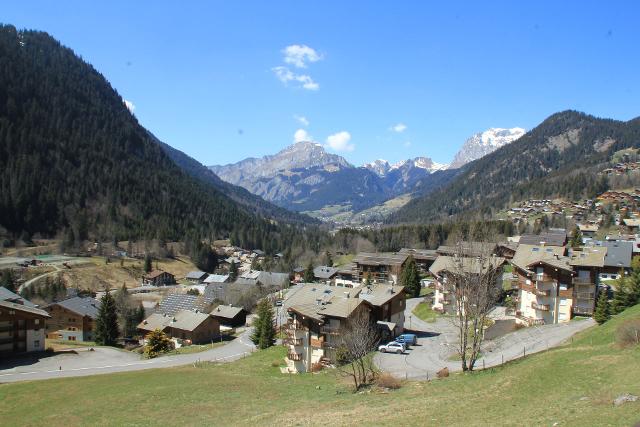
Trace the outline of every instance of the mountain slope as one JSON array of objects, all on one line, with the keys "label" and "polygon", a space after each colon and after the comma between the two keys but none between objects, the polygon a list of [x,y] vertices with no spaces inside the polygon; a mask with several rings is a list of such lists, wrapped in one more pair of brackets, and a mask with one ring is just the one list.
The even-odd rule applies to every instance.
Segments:
[{"label": "mountain slope", "polygon": [[599,166],[606,162],[612,152],[623,148],[640,146],[640,128],[638,119],[626,122],[598,118],[574,111],[565,111],[551,116],[534,129],[512,143],[501,148],[488,155],[465,166],[453,181],[425,197],[414,199],[390,218],[388,222],[417,222],[432,221],[462,214],[477,214],[490,215],[493,210],[502,208],[511,200],[521,200],[525,198],[549,198],[559,196],[574,198],[591,197],[606,187],[606,182],[596,174]]},{"label": "mountain slope", "polygon": [[212,185],[225,195],[234,201],[256,213],[262,216],[289,223],[311,224],[318,222],[311,217],[284,209],[266,201],[260,197],[253,194],[241,187],[226,182],[221,179],[208,168],[184,153],[157,139],[155,136],[151,135],[154,140],[158,143],[167,155],[182,169],[188,174],[193,177],[200,180],[206,184]]},{"label": "mountain slope", "polygon": [[142,238],[183,239],[186,234],[210,237],[236,235],[239,243],[254,247],[271,240],[268,234],[275,229],[270,223],[250,213],[213,186],[193,178],[179,168],[155,142],[125,106],[122,99],[101,74],[47,34],[34,31],[17,31],[13,26],[0,26],[0,111],[0,225],[13,234],[25,233],[52,236],[64,230],[66,240]]},{"label": "mountain slope", "polygon": [[503,146],[511,143],[525,134],[525,130],[521,128],[512,128],[508,129],[498,128],[491,128],[483,132],[476,133],[466,140],[464,144],[454,157],[453,161],[449,166],[450,169],[459,168],[472,161],[479,159]]}]

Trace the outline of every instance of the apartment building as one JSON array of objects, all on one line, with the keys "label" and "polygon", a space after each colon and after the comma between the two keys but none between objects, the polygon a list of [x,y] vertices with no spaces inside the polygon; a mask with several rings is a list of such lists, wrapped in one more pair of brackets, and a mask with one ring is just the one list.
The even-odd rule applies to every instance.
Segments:
[{"label": "apartment building", "polygon": [[517,281],[518,290],[516,316],[519,322],[531,325],[538,324],[551,324],[569,321],[575,315],[592,315],[594,311],[599,271],[603,268],[607,249],[602,247],[586,247],[571,251],[559,246],[520,245],[512,261]]},{"label": "apartment building", "polygon": [[407,260],[409,255],[405,253],[397,253],[393,252],[381,253],[366,253],[362,252],[357,254],[353,261],[354,272],[353,277],[357,282],[365,282],[368,276],[373,283],[397,283],[403,268]]},{"label": "apartment building", "polygon": [[377,284],[369,287],[347,288],[315,284],[305,284],[285,301],[289,318],[285,326],[286,336],[284,343],[288,348],[286,372],[309,372],[336,362],[336,352],[342,342],[341,333],[354,316],[364,313],[374,321],[383,333],[393,336],[404,331],[404,311],[405,307],[404,288],[399,286]]},{"label": "apartment building", "polygon": [[497,268],[495,287],[499,289],[502,285],[502,267],[506,261],[503,257],[492,256],[484,258],[470,257],[439,256],[431,267],[430,272],[435,278],[435,290],[433,300],[432,309],[443,313],[452,314],[457,314],[457,306],[454,276],[458,274],[477,274],[488,271],[489,268]]},{"label": "apartment building", "polygon": [[45,323],[49,316],[47,312],[38,308],[32,303],[16,294],[3,287],[0,287],[0,358],[13,354],[42,351],[45,351]]}]

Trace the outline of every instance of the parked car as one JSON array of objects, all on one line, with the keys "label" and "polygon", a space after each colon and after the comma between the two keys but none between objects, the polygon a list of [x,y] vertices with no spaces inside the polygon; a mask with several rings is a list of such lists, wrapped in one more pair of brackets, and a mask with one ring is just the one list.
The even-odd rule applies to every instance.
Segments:
[{"label": "parked car", "polygon": [[411,345],[416,345],[417,343],[417,336],[414,334],[402,334],[395,338],[395,342],[403,343],[408,346]]},{"label": "parked car", "polygon": [[383,353],[390,352],[398,354],[402,354],[406,351],[406,347],[404,343],[401,343],[393,341],[384,345],[380,345],[378,348],[379,351]]},{"label": "parked car", "polygon": [[275,306],[280,307],[283,305],[283,300],[280,299],[275,301]]}]

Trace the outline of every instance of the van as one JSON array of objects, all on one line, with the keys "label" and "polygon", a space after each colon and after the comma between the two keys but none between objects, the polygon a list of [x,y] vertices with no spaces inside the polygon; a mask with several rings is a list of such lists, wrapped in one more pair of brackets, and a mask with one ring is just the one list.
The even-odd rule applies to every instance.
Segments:
[{"label": "van", "polygon": [[409,345],[416,345],[417,343],[417,337],[415,334],[411,334],[405,333],[407,334],[402,334],[396,337],[395,341]]}]

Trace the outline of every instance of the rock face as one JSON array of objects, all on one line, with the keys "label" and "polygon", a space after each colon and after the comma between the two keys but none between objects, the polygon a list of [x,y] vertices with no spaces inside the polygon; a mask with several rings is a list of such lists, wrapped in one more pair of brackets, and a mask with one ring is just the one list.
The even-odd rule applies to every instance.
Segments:
[{"label": "rock face", "polygon": [[433,172],[446,169],[446,165],[433,162],[430,158],[423,157],[407,160],[391,165],[385,160],[378,160],[356,168],[339,155],[327,153],[322,145],[314,142],[305,141],[296,143],[275,154],[259,158],[249,158],[234,164],[219,166],[212,166],[208,168],[225,181],[243,187],[249,191],[281,206],[296,211],[310,211],[337,205],[348,205],[355,211],[371,207],[397,196],[410,192],[415,188],[424,186],[422,181],[430,176]]},{"label": "rock face", "polygon": [[522,128],[515,127],[507,129],[503,128],[491,128],[483,132],[477,133],[470,137],[456,154],[449,168],[458,168],[470,162],[478,159],[498,149],[499,148],[512,142],[524,135],[527,132]]}]

